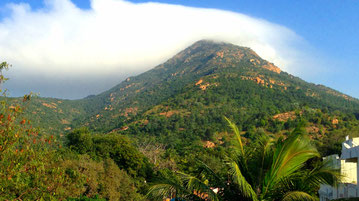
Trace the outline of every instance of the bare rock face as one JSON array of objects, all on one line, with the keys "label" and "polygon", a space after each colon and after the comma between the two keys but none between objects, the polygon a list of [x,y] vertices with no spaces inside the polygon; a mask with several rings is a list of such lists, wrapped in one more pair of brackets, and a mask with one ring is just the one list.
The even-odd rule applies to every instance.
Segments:
[{"label": "bare rock face", "polygon": [[305,128],[307,133],[312,134],[319,133],[320,129],[318,127],[314,126],[310,126]]},{"label": "bare rock face", "polygon": [[215,147],[215,144],[213,142],[209,141],[205,141],[204,145],[202,145],[206,148],[211,148]]},{"label": "bare rock face", "polygon": [[286,120],[290,119],[292,120],[296,118],[296,115],[294,111],[290,111],[290,112],[281,113],[273,116],[273,120],[274,119],[281,121],[288,121]]},{"label": "bare rock face", "polygon": [[204,81],[202,79],[198,81],[195,85],[199,85]]},{"label": "bare rock face", "polygon": [[281,69],[274,65],[275,64],[269,63],[262,66],[262,67],[269,70],[279,74],[281,71]]},{"label": "bare rock face", "polygon": [[256,77],[255,80],[258,84],[264,84],[265,83],[264,80],[259,77]]}]

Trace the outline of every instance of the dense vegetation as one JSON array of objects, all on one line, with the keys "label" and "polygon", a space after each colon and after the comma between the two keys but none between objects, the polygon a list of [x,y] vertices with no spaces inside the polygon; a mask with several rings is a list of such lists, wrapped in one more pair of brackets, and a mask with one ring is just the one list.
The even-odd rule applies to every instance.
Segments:
[{"label": "dense vegetation", "polygon": [[[347,114],[359,116],[359,101],[324,86],[311,84],[291,75],[281,71],[272,64],[262,59],[250,49],[223,43],[215,43],[208,41],[199,41],[190,47],[177,54],[166,62],[143,74],[129,78],[113,88],[98,95],[78,100],[63,100],[47,98],[35,98],[27,107],[26,115],[37,126],[42,128],[44,132],[63,134],[75,128],[84,126],[96,131],[107,132],[125,127],[138,122],[138,120],[149,120],[154,116],[166,116],[179,115],[185,118],[189,116],[205,116],[209,120],[201,123],[205,127],[211,126],[213,121],[222,120],[218,123],[222,128],[225,124],[222,119],[223,114],[230,117],[244,129],[258,124],[253,124],[253,120],[260,121],[264,119],[269,120],[274,115],[285,112],[300,110],[305,107],[313,108],[332,113],[337,110]],[[19,104],[22,99],[18,99]]]},{"label": "dense vegetation", "polygon": [[[359,101],[355,99],[323,86],[308,83],[298,78],[281,71],[272,64],[262,59],[254,52],[248,48],[240,47],[229,44],[206,41],[199,41],[190,47],[177,54],[166,62],[143,74],[129,78],[111,89],[98,95],[78,100],[64,100],[36,97],[24,105],[21,99],[10,99],[12,103],[21,104],[26,107],[25,116],[32,121],[33,125],[41,129],[40,133],[53,134],[63,136],[77,128],[86,127],[95,132],[104,133],[114,132],[140,139],[149,138],[170,148],[180,151],[194,142],[213,141],[228,131],[223,116],[229,117],[245,132],[245,136],[251,139],[258,133],[266,133],[270,135],[285,135],[300,122],[305,122],[307,131],[317,140],[322,154],[338,153],[341,141],[348,132],[352,137],[357,136],[359,112]],[[323,141],[337,143],[332,147],[325,147],[328,143],[321,144]],[[274,118],[282,113],[284,117]]]},{"label": "dense vegetation", "polygon": [[[78,100],[65,100],[27,96],[20,98],[1,98],[0,185],[0,199],[13,200],[152,200],[175,197],[190,200],[246,200],[300,200],[304,197],[312,199],[317,196],[317,190],[320,182],[331,183],[335,182],[335,171],[330,170],[319,160],[321,156],[340,152],[342,142],[347,134],[353,137],[359,136],[359,101],[355,99],[320,85],[314,85],[281,71],[272,64],[262,59],[250,49],[222,43],[201,41],[184,50],[168,61],[143,74],[130,78],[104,93]],[[292,154],[300,151],[289,147],[291,143],[311,153],[293,161],[280,178],[274,177],[274,162],[284,160],[276,151],[285,149]],[[1,63],[1,71],[7,67],[7,63]],[[224,116],[233,121],[230,126]],[[258,165],[262,158],[266,164]],[[314,178],[308,173],[318,173]],[[327,174],[321,174],[320,170],[325,170]],[[303,181],[311,179],[312,184]],[[1,77],[1,83],[6,79]],[[217,187],[218,193],[213,192]]]},{"label": "dense vegetation", "polygon": [[320,183],[333,185],[339,178],[339,174],[324,163],[320,161],[313,162],[312,159],[318,159],[319,154],[315,148],[298,128],[293,131],[288,138],[284,140],[280,138],[276,141],[264,135],[260,136],[254,141],[248,145],[244,147],[239,131],[238,127],[228,120],[230,125],[235,133],[236,143],[232,148],[226,160],[228,171],[223,175],[213,170],[205,164],[201,172],[196,176],[191,176],[185,173],[177,173],[178,177],[166,177],[150,188],[148,197],[161,200],[167,197],[174,197],[192,200],[194,197],[207,198],[211,200],[316,200],[316,193]]}]

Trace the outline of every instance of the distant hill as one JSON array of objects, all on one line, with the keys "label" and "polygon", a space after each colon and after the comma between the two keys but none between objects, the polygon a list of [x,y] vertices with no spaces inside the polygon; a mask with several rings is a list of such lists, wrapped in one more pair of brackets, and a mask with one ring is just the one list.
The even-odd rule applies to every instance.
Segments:
[{"label": "distant hill", "polygon": [[231,118],[246,131],[253,127],[263,127],[270,131],[277,121],[273,116],[284,113],[289,112],[298,116],[307,108],[332,113],[338,112],[353,117],[359,115],[359,100],[324,86],[306,82],[299,78],[282,71],[275,65],[261,58],[251,49],[230,44],[202,40],[185,49],[164,63],[140,75],[128,78],[113,88],[98,95],[79,100],[64,100],[44,98],[35,98],[27,107],[27,113],[36,125],[41,127],[46,131],[57,133],[63,133],[78,127],[86,126],[95,131],[102,132],[117,132],[135,135],[151,135],[163,138],[165,140],[174,140],[179,136],[196,139],[203,139],[226,128],[223,116]]}]

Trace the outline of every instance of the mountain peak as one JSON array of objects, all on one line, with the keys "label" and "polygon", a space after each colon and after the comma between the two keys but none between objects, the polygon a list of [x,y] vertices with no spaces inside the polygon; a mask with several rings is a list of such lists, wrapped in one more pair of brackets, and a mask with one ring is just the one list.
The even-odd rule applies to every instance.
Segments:
[{"label": "mountain peak", "polygon": [[[293,111],[304,105],[314,108],[325,108],[333,110],[337,109],[359,113],[359,101],[326,87],[313,85],[286,73],[281,73],[280,69],[273,64],[261,58],[252,50],[248,48],[226,43],[207,40],[201,40],[188,47],[164,63],[140,75],[131,77],[109,90],[98,95],[75,101],[71,101],[47,99],[38,99],[29,111],[43,114],[48,113],[37,120],[38,125],[48,121],[47,128],[51,128],[54,124],[61,133],[75,127],[87,126],[95,130],[111,131],[114,129],[123,132],[131,131],[131,126],[137,126],[147,132],[157,125],[167,133],[166,128],[176,128],[176,126],[163,127],[157,120],[173,118],[170,122],[182,122],[175,118],[189,118],[189,122],[196,122],[199,118],[205,116],[209,118],[209,122],[221,122],[222,116],[232,116],[239,119],[246,125],[259,115],[265,114],[270,118],[277,113]],[[190,123],[185,123],[172,132],[192,132],[194,127],[189,127]],[[200,123],[202,127],[196,130],[206,130],[208,125]],[[50,116],[50,120],[46,119]]]},{"label": "mountain peak", "polygon": [[[206,48],[204,47],[209,48],[231,48],[240,47],[236,45],[229,43],[224,42],[222,41],[218,41],[206,39],[202,39],[204,40],[200,40],[194,43],[186,49]],[[253,51],[249,48],[241,47],[248,50],[249,51]]]},{"label": "mountain peak", "polygon": [[[183,68],[190,65],[192,69],[196,64],[200,64],[200,66],[205,66],[214,68],[239,67],[244,65],[253,68],[263,68],[277,73],[281,72],[280,68],[269,62],[263,59],[259,56],[251,49],[247,47],[243,47],[228,43],[210,40],[201,40],[196,42],[176,55],[165,63],[164,65],[168,64]],[[198,70],[201,68],[195,68]]]},{"label": "mountain peak", "polygon": [[232,45],[232,44],[221,41],[217,41],[208,39],[203,39],[201,40],[200,40],[192,44],[190,47],[195,46],[210,45]]}]

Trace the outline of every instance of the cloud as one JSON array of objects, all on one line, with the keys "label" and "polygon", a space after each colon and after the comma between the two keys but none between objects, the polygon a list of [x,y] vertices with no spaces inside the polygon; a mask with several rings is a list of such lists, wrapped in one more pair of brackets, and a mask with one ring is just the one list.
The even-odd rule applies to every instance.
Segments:
[{"label": "cloud", "polygon": [[165,61],[175,54],[198,40],[205,39],[210,39],[228,42],[243,46],[250,47],[264,58],[274,63],[286,71],[293,72],[297,69],[296,63],[302,54],[300,49],[306,46],[305,41],[288,28],[238,13],[213,9],[205,9],[158,3],[143,3],[137,4],[122,0],[91,0],[91,9],[83,10],[77,7],[69,0],[45,0],[45,8],[34,10],[27,4],[10,4],[6,6],[11,13],[0,22],[0,50],[1,60],[5,60],[14,65],[8,74],[11,79],[7,86],[14,95],[20,95],[30,90],[38,92],[43,96],[48,96],[70,98],[80,98],[90,94],[95,94],[105,90],[117,84],[127,76],[143,72]]}]

